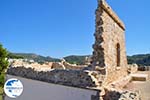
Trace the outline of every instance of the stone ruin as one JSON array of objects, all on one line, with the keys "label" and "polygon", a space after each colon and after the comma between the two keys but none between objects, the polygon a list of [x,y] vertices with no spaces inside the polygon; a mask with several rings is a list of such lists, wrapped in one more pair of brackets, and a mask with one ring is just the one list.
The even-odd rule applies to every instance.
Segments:
[{"label": "stone ruin", "polygon": [[61,62],[45,62],[44,64],[40,64],[36,62],[33,62],[31,63],[27,61],[25,61],[22,59],[12,59],[12,60],[10,63],[9,61],[10,67],[21,67],[30,68],[34,69],[38,71],[49,71],[54,69],[58,69],[71,70],[81,70],[87,67],[87,65],[81,65],[71,64],[66,61],[63,59],[62,58]]},{"label": "stone ruin", "polygon": [[102,0],[98,2],[98,6],[95,13],[96,13],[96,27],[94,37],[95,35],[95,43],[93,46],[94,51],[93,52],[92,62],[92,66],[94,70],[99,70],[105,77],[105,84],[107,84],[111,82],[119,79],[126,76],[127,74],[127,62],[125,44],[125,26],[121,20],[119,18],[113,11],[111,8],[105,1]]},{"label": "stone ruin", "polygon": [[[84,68],[82,68],[75,66],[71,65],[68,63],[64,61],[62,61],[63,66],[62,67],[57,63],[55,63],[55,65],[56,69],[47,70],[45,71],[37,70],[34,68],[29,68],[22,66],[14,67],[12,66],[8,68],[7,73],[7,74],[19,76],[32,79],[58,84],[82,88],[91,88],[96,89],[101,91],[98,98],[91,100],[140,100],[140,97],[138,92],[134,92],[124,91],[120,90],[131,80],[131,77],[127,74],[134,72],[135,72],[137,67],[131,68],[129,70],[127,63],[126,51],[125,46],[125,26],[124,24],[106,2],[105,0],[98,0],[98,6],[95,13],[96,15],[96,27],[94,35],[95,37],[95,42],[93,46],[94,51],[93,52],[91,64]],[[79,70],[74,70],[77,69]]]}]

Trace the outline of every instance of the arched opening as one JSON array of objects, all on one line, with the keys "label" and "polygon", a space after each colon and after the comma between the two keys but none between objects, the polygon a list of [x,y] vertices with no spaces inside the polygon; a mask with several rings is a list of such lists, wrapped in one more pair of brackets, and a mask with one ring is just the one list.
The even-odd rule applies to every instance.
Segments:
[{"label": "arched opening", "polygon": [[117,62],[117,66],[120,66],[120,44],[118,42],[116,48],[117,54],[116,58],[117,57],[116,61],[117,60],[116,64]]}]

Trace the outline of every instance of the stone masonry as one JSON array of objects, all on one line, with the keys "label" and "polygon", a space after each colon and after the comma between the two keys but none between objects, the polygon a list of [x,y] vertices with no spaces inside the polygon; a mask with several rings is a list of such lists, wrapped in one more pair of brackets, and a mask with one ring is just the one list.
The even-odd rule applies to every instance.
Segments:
[{"label": "stone masonry", "polygon": [[101,74],[105,76],[105,78],[102,82],[107,84],[110,83],[127,75],[127,62],[125,44],[125,26],[123,23],[119,18],[114,12],[111,8],[105,1],[106,0],[98,0],[98,6],[95,13],[96,15],[96,27],[94,35],[95,37],[95,42],[93,46],[94,52],[93,50],[92,65],[93,70],[98,70],[100,73]]},{"label": "stone masonry", "polygon": [[125,26],[123,23],[110,7],[105,1],[106,0],[98,0],[98,6],[95,13],[96,15],[96,27],[94,35],[95,37],[95,42],[93,46],[94,51],[90,61],[92,63],[88,66],[89,67],[72,65],[64,61],[64,60],[60,63],[50,63],[39,66],[36,64],[29,65],[20,63],[22,64],[21,65],[17,63],[17,66],[13,65],[8,68],[7,73],[7,74],[17,76],[23,77],[35,80],[43,81],[45,82],[63,85],[67,86],[71,86],[81,88],[91,89],[95,89],[101,91],[95,96],[91,97],[91,100],[141,100],[140,97],[140,93],[127,91],[122,90],[122,89],[131,79],[130,75],[127,74],[131,73],[135,73],[137,70],[137,66],[135,65],[127,65],[127,61],[125,43]]},{"label": "stone masonry", "polygon": [[86,88],[90,87],[91,88],[95,88],[100,84],[97,84],[96,80],[93,76],[91,72],[79,70],[69,70],[57,69],[46,71],[40,71],[33,68],[26,68],[23,66],[20,66],[16,67],[12,67],[8,68],[7,73],[7,74],[12,75],[23,77],[25,78],[37,80],[46,82],[51,83],[59,84],[69,86],[77,87],[82,88]]}]

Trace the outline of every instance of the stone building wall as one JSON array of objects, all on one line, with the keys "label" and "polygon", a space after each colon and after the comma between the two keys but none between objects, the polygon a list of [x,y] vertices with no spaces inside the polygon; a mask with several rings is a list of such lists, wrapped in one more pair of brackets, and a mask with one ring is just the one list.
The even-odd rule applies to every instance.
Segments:
[{"label": "stone building wall", "polygon": [[96,10],[96,28],[94,36],[95,36],[95,43],[93,46],[94,51],[92,60],[93,60],[92,64],[94,69],[96,70],[99,67],[104,72],[101,74],[104,74],[106,78],[105,82],[108,83],[112,82],[127,75],[127,62],[125,44],[125,27],[123,23],[119,18],[114,12],[108,4],[103,0],[99,0],[98,8]]}]

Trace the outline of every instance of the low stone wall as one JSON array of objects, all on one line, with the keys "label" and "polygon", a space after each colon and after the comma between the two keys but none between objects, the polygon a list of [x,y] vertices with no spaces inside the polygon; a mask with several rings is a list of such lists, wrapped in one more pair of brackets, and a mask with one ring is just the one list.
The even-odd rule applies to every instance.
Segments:
[{"label": "low stone wall", "polygon": [[39,71],[46,71],[50,70],[53,64],[53,62],[49,62],[44,64],[40,64],[36,62],[32,63],[25,62],[21,61],[15,61],[9,64],[11,65],[9,66],[14,67],[18,67],[22,66],[26,68],[31,68],[35,69]]},{"label": "low stone wall", "polygon": [[51,83],[60,84],[68,86],[71,86],[83,88],[92,87],[96,87],[96,82],[94,81],[92,76],[88,74],[90,73],[89,72],[76,70],[58,70],[54,69],[56,70],[46,71],[36,71],[35,69],[22,67],[11,67],[7,70],[7,74],[18,76],[20,76],[26,78],[37,80],[38,80]]},{"label": "low stone wall", "polygon": [[148,74],[140,74],[136,73],[138,74],[131,74],[132,80],[135,81],[147,81],[149,76]]},{"label": "low stone wall", "polygon": [[139,66],[138,69],[140,71],[150,71],[150,66]]},{"label": "low stone wall", "polygon": [[73,65],[65,61],[62,61],[62,63],[65,67],[67,69],[77,70],[81,70],[87,67],[83,65]]},{"label": "low stone wall", "polygon": [[42,70],[47,71],[53,69],[60,69],[75,70],[81,70],[85,68],[86,67],[88,66],[84,65],[74,65],[69,63],[64,60],[61,61],[63,62],[47,62],[43,64],[40,64],[36,62],[32,63],[24,62],[22,60],[20,61],[15,61],[11,63],[12,68],[13,67],[17,67],[24,66],[26,68],[33,68],[37,70],[42,71]]}]

